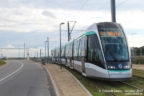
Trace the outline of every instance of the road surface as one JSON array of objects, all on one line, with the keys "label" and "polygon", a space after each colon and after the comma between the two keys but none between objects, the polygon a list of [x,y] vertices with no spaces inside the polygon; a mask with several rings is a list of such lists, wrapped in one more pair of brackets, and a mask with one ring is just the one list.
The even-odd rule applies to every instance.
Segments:
[{"label": "road surface", "polygon": [[4,66],[0,67],[0,96],[55,96],[51,82],[50,82],[48,74],[46,72],[42,66],[41,68],[41,65],[31,61],[17,60],[8,60],[8,64],[7,64]]}]

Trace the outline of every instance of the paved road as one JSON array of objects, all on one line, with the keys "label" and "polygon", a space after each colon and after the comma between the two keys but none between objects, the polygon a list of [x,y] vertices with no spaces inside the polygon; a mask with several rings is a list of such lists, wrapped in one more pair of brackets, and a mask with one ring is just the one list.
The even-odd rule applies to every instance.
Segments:
[{"label": "paved road", "polygon": [[44,69],[40,64],[35,63],[31,61],[25,61],[11,60],[4,66],[0,67],[0,96],[54,96],[55,94],[51,85],[48,75]]}]

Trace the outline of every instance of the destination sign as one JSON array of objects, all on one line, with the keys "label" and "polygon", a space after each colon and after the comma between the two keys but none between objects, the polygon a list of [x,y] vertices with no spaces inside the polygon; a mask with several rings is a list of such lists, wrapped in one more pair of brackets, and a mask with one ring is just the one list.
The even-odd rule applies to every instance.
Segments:
[{"label": "destination sign", "polygon": [[121,32],[100,32],[100,35],[103,36],[121,36]]}]

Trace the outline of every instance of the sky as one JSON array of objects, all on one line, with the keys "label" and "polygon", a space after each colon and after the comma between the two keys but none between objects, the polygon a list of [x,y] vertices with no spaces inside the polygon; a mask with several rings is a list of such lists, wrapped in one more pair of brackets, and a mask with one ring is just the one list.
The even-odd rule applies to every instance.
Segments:
[{"label": "sky", "polygon": [[[26,48],[30,48],[30,56],[36,56],[40,48],[44,53],[44,41],[45,41],[47,37],[49,37],[50,43],[50,49],[52,49],[58,46],[59,42],[59,24],[62,22],[66,23],[62,26],[62,44],[65,44],[67,40],[67,34],[66,29],[67,31],[67,21],[77,21],[76,25],[73,30],[84,30],[88,28],[91,24],[101,22],[107,22],[111,21],[111,14],[110,1],[112,0],[0,0],[0,35],[0,48],[22,48],[25,42]],[[129,45],[131,47],[137,47],[144,46],[144,38],[143,40],[144,32],[144,0],[116,0],[116,12],[117,22],[120,23],[123,27],[127,36]],[[11,56],[23,56],[23,50],[7,50],[1,49],[0,51],[0,55]],[[74,31],[72,34],[72,38],[81,33],[81,31]],[[69,25],[72,26],[72,23]]]}]

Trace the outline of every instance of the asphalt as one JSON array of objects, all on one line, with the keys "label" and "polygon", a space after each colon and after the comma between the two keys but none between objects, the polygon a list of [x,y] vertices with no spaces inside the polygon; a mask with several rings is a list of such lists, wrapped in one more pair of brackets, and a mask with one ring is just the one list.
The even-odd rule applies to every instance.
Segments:
[{"label": "asphalt", "polygon": [[55,91],[54,93],[53,87],[49,78],[49,76],[45,70],[41,65],[31,61],[14,60],[10,60],[5,66],[0,67],[0,96],[55,96]]}]

